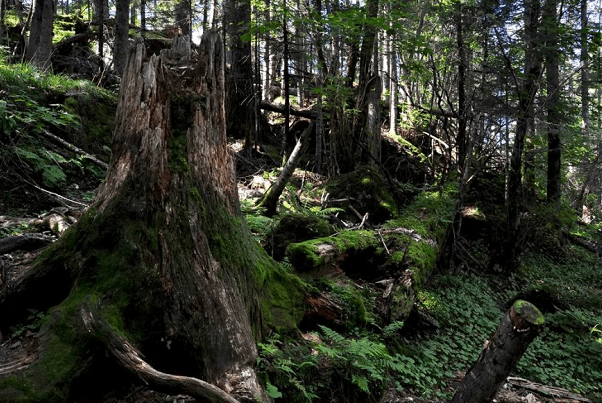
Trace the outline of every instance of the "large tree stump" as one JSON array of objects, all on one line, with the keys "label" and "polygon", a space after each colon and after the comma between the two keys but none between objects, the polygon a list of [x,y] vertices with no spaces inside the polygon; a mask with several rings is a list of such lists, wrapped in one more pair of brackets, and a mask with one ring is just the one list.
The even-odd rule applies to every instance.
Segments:
[{"label": "large tree stump", "polygon": [[499,327],[485,343],[483,351],[460,385],[450,403],[487,403],[492,401],[496,394],[531,342],[541,332],[544,321],[543,315],[536,307],[527,301],[517,300],[505,314]]},{"label": "large tree stump", "polygon": [[[203,37],[198,56],[177,42],[173,49],[148,57],[142,42],[133,47],[123,77],[117,114],[112,159],[106,180],[89,211],[39,258],[31,274],[22,280],[19,290],[36,283],[37,300],[49,299],[56,290],[45,286],[53,276],[61,276],[61,304],[52,310],[40,334],[40,358],[21,373],[0,380],[0,402],[80,401],[79,393],[91,394],[84,384],[99,388],[99,380],[93,374],[101,373],[107,389],[112,387],[110,376],[121,376],[106,368],[106,359],[94,360],[109,351],[131,372],[152,386],[185,394],[193,388],[197,397],[207,392],[210,401],[220,401],[211,384],[232,397],[221,401],[267,399],[253,371],[257,354],[255,342],[267,325],[294,327],[303,316],[303,286],[275,264],[254,240],[241,215],[231,154],[227,147],[225,130],[223,45],[220,36],[211,31]],[[14,298],[0,299],[0,317],[10,310]]]}]

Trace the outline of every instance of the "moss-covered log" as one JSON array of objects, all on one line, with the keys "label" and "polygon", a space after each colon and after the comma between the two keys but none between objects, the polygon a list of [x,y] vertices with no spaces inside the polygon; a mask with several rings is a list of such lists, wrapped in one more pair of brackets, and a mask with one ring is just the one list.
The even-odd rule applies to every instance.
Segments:
[{"label": "moss-covered log", "polygon": [[[266,397],[255,375],[256,341],[267,327],[293,328],[302,317],[304,292],[300,281],[278,267],[253,239],[241,216],[232,159],[227,147],[225,134],[223,46],[219,35],[211,32],[204,37],[198,55],[183,53],[177,48],[148,57],[142,43],[134,47],[125,70],[116,120],[112,159],[107,177],[93,205],[61,239],[41,255],[32,269],[19,280],[21,295],[34,288],[26,298],[2,291],[0,315],[33,304],[40,308],[59,303],[47,313],[40,331],[38,357],[33,363],[16,371],[0,373],[0,402],[55,402],[78,401],[78,391],[94,390],[99,402],[103,397],[98,378],[89,374],[103,373],[102,385],[112,389],[111,376],[123,379],[123,372],[107,369],[106,351],[118,351],[113,342],[120,339],[144,355],[144,359],[160,373],[199,379],[218,387],[239,401],[252,401]],[[92,331],[81,312],[84,307],[90,307],[111,337]],[[134,367],[131,372],[145,379]]]},{"label": "moss-covered log", "polygon": [[487,403],[492,401],[496,394],[531,342],[542,330],[544,319],[540,311],[532,304],[523,300],[517,300],[505,314],[499,327],[485,343],[483,351],[460,385],[450,403]]}]

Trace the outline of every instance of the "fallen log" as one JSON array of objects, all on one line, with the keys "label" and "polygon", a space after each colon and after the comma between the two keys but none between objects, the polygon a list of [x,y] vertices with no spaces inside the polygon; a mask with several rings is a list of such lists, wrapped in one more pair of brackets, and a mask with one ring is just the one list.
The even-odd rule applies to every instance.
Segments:
[{"label": "fallen log", "polygon": [[506,381],[513,386],[519,388],[530,390],[546,396],[550,396],[556,399],[570,399],[570,401],[574,401],[587,403],[591,403],[591,400],[584,397],[576,393],[571,392],[565,389],[557,387],[545,385],[521,378],[517,377],[508,377]]},{"label": "fallen log", "polygon": [[492,401],[498,391],[502,387],[508,376],[526,350],[528,346],[542,330],[544,319],[540,311],[532,304],[523,300],[517,300],[505,314],[498,329],[486,340],[482,353],[462,382],[450,403],[488,403]]},{"label": "fallen log", "polygon": [[[290,106],[289,111],[290,115],[298,116],[303,117],[310,119],[318,119],[318,113],[312,110],[298,110]],[[260,109],[283,114],[286,113],[284,106],[276,105],[277,104],[272,104],[266,101],[261,101],[259,105]]]},{"label": "fallen log", "polygon": [[0,255],[12,252],[16,250],[23,250],[30,251],[38,249],[46,246],[50,244],[52,240],[42,235],[27,234],[0,239]]}]

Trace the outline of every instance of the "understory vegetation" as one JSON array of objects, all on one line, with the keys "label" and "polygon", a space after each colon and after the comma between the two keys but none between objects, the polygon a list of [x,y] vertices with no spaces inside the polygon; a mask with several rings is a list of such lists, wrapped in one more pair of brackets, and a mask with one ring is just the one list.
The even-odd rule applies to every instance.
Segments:
[{"label": "understory vegetation", "polygon": [[[502,219],[503,206],[488,198],[489,190],[472,194],[471,223],[487,230],[464,233],[463,244],[472,260],[454,270],[436,266],[439,247],[450,225],[459,191],[456,180],[438,178],[426,184],[387,182],[375,167],[364,167],[348,177],[328,178],[298,169],[281,198],[279,213],[271,218],[255,207],[261,192],[242,197],[241,204],[248,226],[257,240],[284,269],[299,275],[313,296],[327,297],[333,307],[340,308],[335,319],[304,320],[295,331],[269,332],[259,343],[258,373],[269,396],[277,402],[379,402],[386,391],[407,392],[429,401],[444,401],[452,397],[460,373],[467,371],[480,354],[484,342],[496,329],[504,313],[515,299],[526,299],[541,309],[546,321],[544,331],[529,348],[512,374],[540,383],[562,387],[602,403],[602,263],[597,255],[572,243],[555,228],[537,227],[527,235],[520,268],[509,275],[486,265],[492,250],[491,240]],[[0,65],[0,151],[1,169],[0,206],[1,216],[35,216],[57,205],[56,193],[85,204],[94,198],[94,190],[103,178],[104,170],[86,155],[53,142],[45,133],[51,132],[107,163],[110,157],[112,115],[115,110],[116,94],[86,82],[40,73],[28,65]],[[563,208],[559,225],[563,231],[599,243],[599,223],[577,224],[579,218],[568,207]],[[264,166],[252,175],[239,175],[241,188],[273,182],[280,171],[260,159]],[[2,342],[17,340],[29,331],[35,331],[45,312],[32,312],[25,323],[14,326]],[[2,238],[33,231],[30,226],[21,224],[2,228]],[[533,204],[530,217],[551,213]],[[346,203],[329,202],[325,194]]]}]

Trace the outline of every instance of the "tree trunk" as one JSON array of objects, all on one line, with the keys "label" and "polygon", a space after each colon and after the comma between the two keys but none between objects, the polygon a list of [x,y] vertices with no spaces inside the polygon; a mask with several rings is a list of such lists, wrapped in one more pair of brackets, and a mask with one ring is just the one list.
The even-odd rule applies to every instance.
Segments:
[{"label": "tree trunk", "polygon": [[192,11],[191,4],[190,0],[179,0],[174,7],[174,20],[175,25],[179,28],[181,35],[186,36],[190,39],[191,38],[192,18]]},{"label": "tree trunk", "polygon": [[[365,34],[361,46],[358,91],[356,96],[355,107],[359,112],[354,118],[352,131],[355,155],[350,156],[354,164],[358,162],[358,156],[360,161],[369,163],[380,162],[380,97],[382,93],[382,84],[381,79],[373,65],[373,56],[378,37],[376,27],[367,24],[364,28]],[[379,0],[369,0],[366,4],[367,17],[374,19],[378,16]],[[363,149],[368,155],[356,152]]]},{"label": "tree trunk", "polygon": [[255,131],[255,117],[253,105],[253,69],[251,51],[251,42],[242,38],[248,32],[251,20],[251,0],[228,0],[225,4],[224,16],[227,41],[231,53],[230,57],[231,63],[227,78],[227,97],[226,102],[227,132],[230,137],[245,139],[245,148],[249,149],[252,145]]},{"label": "tree trunk", "polygon": [[266,207],[266,216],[272,216],[276,214],[278,200],[288,182],[292,176],[308,144],[308,141],[315,128],[315,123],[312,123],[306,128],[297,142],[276,182],[270,187],[258,205],[260,207]]},{"label": "tree trunk", "polygon": [[458,2],[456,20],[456,43],[458,54],[458,123],[457,146],[458,157],[457,161],[458,165],[458,172],[464,170],[464,163],[466,159],[467,140],[466,135],[467,128],[466,111],[467,111],[465,90],[466,82],[466,76],[467,58],[464,44],[463,25],[463,7],[461,2]]},{"label": "tree trunk", "polygon": [[543,26],[545,39],[547,94],[546,106],[547,114],[548,147],[547,160],[547,202],[560,208],[561,194],[561,143],[560,136],[561,114],[559,108],[560,99],[559,60],[558,33],[559,29],[556,16],[557,0],[547,0],[544,6],[543,15]]},{"label": "tree trunk", "polygon": [[130,4],[129,0],[116,0],[115,27],[114,65],[117,72],[121,75],[123,74],[129,53],[129,8]]},{"label": "tree trunk", "polygon": [[581,28],[580,32],[581,46],[580,62],[581,82],[581,112],[583,133],[585,137],[589,137],[590,127],[589,104],[589,55],[588,26],[588,0],[581,0]]},{"label": "tree trunk", "polygon": [[541,332],[544,321],[542,314],[533,304],[518,299],[505,314],[498,329],[485,343],[483,351],[477,361],[467,374],[450,403],[488,403],[492,401],[496,394],[531,342]]},{"label": "tree trunk", "polygon": [[[38,259],[32,273],[9,290],[36,288],[35,300],[42,303],[67,298],[53,310],[41,331],[39,359],[19,374],[32,388],[15,387],[14,379],[0,377],[0,402],[25,402],[78,400],[73,388],[99,381],[89,371],[122,377],[124,373],[100,367],[107,359],[94,360],[109,351],[128,369],[153,387],[160,388],[165,377],[179,393],[210,383],[240,401],[267,400],[255,376],[256,340],[267,326],[291,328],[302,318],[304,294],[254,241],[240,214],[232,157],[227,147],[225,131],[223,48],[220,36],[211,31],[204,36],[197,57],[175,48],[147,58],[142,42],[133,49],[125,71],[119,101],[113,145],[113,157],[107,177],[95,201],[83,218]],[[12,292],[0,294],[0,316],[32,306],[31,296],[22,298]],[[152,367],[139,371],[141,353]],[[162,376],[171,372],[181,376]],[[111,379],[102,381],[110,387]]]},{"label": "tree trunk", "polygon": [[30,36],[26,54],[26,58],[41,69],[46,69],[50,67],[50,59],[52,51],[53,20],[54,16],[54,0],[35,0],[33,4],[33,12],[31,20],[31,25]]},{"label": "tree trunk", "polygon": [[503,258],[504,271],[508,273],[514,271],[518,265],[518,261],[522,250],[522,244],[520,220],[520,209],[522,205],[522,174],[525,139],[533,110],[532,106],[538,89],[538,82],[541,70],[542,56],[538,32],[540,11],[540,0],[525,0],[525,40],[526,44],[525,59],[525,75],[523,83],[517,90],[519,99],[519,107],[515,135],[510,164],[508,186],[507,233],[502,254]]}]

